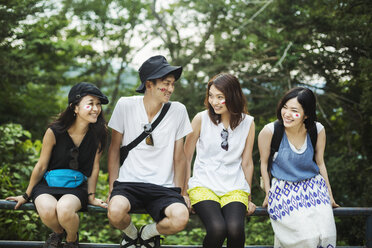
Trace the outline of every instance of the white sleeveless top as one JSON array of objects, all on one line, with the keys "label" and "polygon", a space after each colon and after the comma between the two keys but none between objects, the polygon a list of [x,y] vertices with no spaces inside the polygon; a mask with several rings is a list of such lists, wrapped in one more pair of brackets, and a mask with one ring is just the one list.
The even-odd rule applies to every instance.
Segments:
[{"label": "white sleeveless top", "polygon": [[254,118],[252,116],[244,114],[244,118],[240,124],[233,130],[229,127],[228,130],[228,152],[221,148],[221,144],[222,140],[221,136],[221,132],[224,128],[222,123],[215,125],[210,119],[207,110],[206,110],[201,113],[201,125],[200,136],[196,146],[196,151],[197,153],[194,164],[193,175],[189,181],[189,189],[196,187],[205,187],[210,189],[220,196],[234,190],[242,190],[250,194],[250,188],[246,180],[241,164],[242,160],[242,156],[251,125]]}]

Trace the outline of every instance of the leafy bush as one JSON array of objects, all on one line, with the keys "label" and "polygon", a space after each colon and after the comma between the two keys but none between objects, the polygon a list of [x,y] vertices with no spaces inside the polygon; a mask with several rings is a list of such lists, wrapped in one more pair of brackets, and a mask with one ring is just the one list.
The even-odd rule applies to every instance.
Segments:
[{"label": "leafy bush", "polygon": [[[30,132],[23,130],[22,126],[18,124],[8,124],[0,126],[0,187],[0,198],[3,199],[9,196],[23,194],[26,190],[31,173],[34,165],[37,161],[41,148],[41,142],[38,140],[32,142]],[[40,238],[40,234],[46,231],[46,229],[38,217],[36,211],[0,211],[0,223],[3,223],[0,227],[0,239],[34,240]]]}]

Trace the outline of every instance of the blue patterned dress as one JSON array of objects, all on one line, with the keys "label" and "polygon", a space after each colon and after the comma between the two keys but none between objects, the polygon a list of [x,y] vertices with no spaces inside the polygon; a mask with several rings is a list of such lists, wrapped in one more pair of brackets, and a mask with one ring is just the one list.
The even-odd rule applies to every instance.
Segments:
[{"label": "blue patterned dress", "polygon": [[336,247],[336,230],[334,218],[327,186],[325,180],[319,173],[318,167],[313,160],[314,150],[308,135],[306,139],[306,149],[300,152],[293,150],[285,133],[284,134],[277,155],[273,162],[272,175],[273,173],[272,185],[269,192],[268,211],[273,229],[275,234],[275,240],[274,247],[297,248],[331,248]]}]

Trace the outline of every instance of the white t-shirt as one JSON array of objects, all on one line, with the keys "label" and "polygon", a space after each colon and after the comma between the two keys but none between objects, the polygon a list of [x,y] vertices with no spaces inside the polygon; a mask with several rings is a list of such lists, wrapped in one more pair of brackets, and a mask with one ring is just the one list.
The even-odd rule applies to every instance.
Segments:
[{"label": "white t-shirt", "polygon": [[[138,182],[151,183],[167,187],[174,187],[174,171],[173,167],[174,151],[174,145],[176,141],[182,138],[192,131],[192,129],[186,109],[184,105],[178,102],[172,102],[168,111],[162,120],[152,133],[154,146],[146,145],[145,139],[130,151],[122,166],[120,168],[119,175],[117,180],[121,182]],[[144,130],[144,125],[148,123],[148,118],[143,101],[143,96],[134,96],[130,97],[121,97],[116,105],[108,125],[111,128],[123,134],[122,145],[127,145],[140,135]],[[154,122],[159,115],[161,111],[160,109],[152,121]]]},{"label": "white t-shirt", "polygon": [[241,165],[242,159],[242,154],[244,150],[251,125],[254,118],[252,116],[244,114],[244,118],[240,124],[233,130],[229,127],[228,130],[228,152],[221,148],[221,144],[222,140],[221,136],[221,132],[224,128],[222,123],[216,125],[211,121],[207,111],[203,111],[201,114],[202,119],[201,124],[200,136],[196,146],[197,152],[196,158],[194,164],[193,175],[189,181],[189,188],[200,187],[205,187],[210,189],[218,195],[223,195],[234,190],[242,190],[250,193],[250,188],[247,182]]}]

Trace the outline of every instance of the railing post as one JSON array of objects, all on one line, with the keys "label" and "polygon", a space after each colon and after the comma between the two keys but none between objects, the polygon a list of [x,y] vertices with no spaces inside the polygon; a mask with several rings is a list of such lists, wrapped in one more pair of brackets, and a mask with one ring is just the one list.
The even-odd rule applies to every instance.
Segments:
[{"label": "railing post", "polygon": [[370,248],[371,246],[372,248],[372,215],[370,215],[367,217],[366,226],[366,247]]}]

